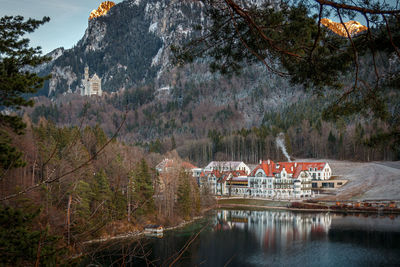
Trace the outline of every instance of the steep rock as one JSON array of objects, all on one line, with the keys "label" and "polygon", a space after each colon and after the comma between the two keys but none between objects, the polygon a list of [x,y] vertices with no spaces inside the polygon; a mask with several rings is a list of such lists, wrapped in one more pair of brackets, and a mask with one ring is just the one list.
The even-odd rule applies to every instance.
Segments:
[{"label": "steep rock", "polygon": [[[107,13],[88,21],[88,27],[84,35],[74,48],[65,51],[41,69],[41,74],[53,73],[51,80],[40,93],[49,96],[66,92],[70,86],[73,92],[79,89],[84,67],[88,65],[92,76],[95,71],[103,80],[103,90],[110,92],[122,90],[153,81],[168,69],[170,61],[170,44],[184,42],[191,37],[193,25],[200,23],[204,20],[200,4],[191,1],[159,0],[142,1],[138,0],[127,0],[112,7]],[[77,76],[75,80],[65,78]],[[68,74],[62,72],[68,69]]]}]

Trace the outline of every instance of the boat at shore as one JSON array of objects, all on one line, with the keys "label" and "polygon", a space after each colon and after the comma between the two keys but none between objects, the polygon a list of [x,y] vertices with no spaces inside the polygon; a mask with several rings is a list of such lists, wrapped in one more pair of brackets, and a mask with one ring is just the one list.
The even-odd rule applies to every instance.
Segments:
[{"label": "boat at shore", "polygon": [[151,236],[162,237],[163,235],[164,227],[160,225],[146,225],[144,228],[144,234],[147,236]]}]

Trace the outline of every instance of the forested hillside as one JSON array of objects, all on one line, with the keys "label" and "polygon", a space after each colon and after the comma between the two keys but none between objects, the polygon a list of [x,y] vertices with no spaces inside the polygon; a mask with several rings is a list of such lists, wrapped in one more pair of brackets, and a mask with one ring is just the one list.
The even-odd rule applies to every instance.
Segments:
[{"label": "forested hillside", "polygon": [[[261,159],[284,159],[275,142],[276,137],[280,132],[284,133],[289,152],[294,157],[306,157],[344,159],[369,161],[376,160],[390,160],[399,158],[399,147],[379,143],[372,144],[371,137],[385,133],[389,127],[388,123],[376,118],[366,118],[361,115],[355,115],[341,118],[334,122],[324,120],[322,116],[324,109],[331,103],[332,95],[318,96],[292,85],[280,77],[266,75],[261,67],[249,67],[243,74],[228,78],[206,72],[201,75],[201,66],[191,65],[191,71],[180,70],[176,72],[177,84],[166,92],[158,90],[153,84],[106,96],[89,98],[72,94],[56,98],[52,101],[43,97],[37,99],[37,105],[28,112],[35,124],[42,117],[59,125],[75,125],[82,120],[89,125],[99,125],[109,137],[117,129],[125,114],[127,118],[118,138],[126,143],[139,145],[149,152],[163,153],[176,149],[181,157],[189,160],[201,166],[214,159],[225,160],[242,160],[254,164]],[[395,113],[400,108],[396,92],[388,90],[388,104]],[[191,75],[182,76],[185,73],[195,73]],[[259,73],[265,74],[267,78]]]},{"label": "forested hillside", "polygon": [[[291,83],[289,78],[271,72],[260,62],[242,63],[239,71],[225,75],[210,72],[211,58],[199,58],[190,63],[177,66],[172,64],[172,59],[180,56],[171,52],[172,47],[183,47],[203,31],[210,22],[204,19],[207,14],[203,5],[186,2],[152,1],[125,1],[112,8],[107,15],[89,21],[88,29],[80,42],[72,49],[53,52],[53,60],[42,68],[41,74],[50,72],[53,76],[41,92],[52,98],[38,97],[36,107],[27,111],[34,124],[42,117],[60,126],[77,125],[82,120],[93,127],[98,124],[109,137],[117,128],[126,113],[127,119],[118,137],[125,143],[139,145],[148,151],[162,153],[176,149],[182,157],[202,165],[213,159],[228,159],[255,162],[263,158],[282,158],[273,141],[280,132],[286,134],[286,140],[293,157],[323,157],[359,160],[399,159],[399,144],[384,146],[376,142],[373,137],[385,134],[392,125],[386,120],[367,112],[359,115],[345,116],[328,121],[327,110],[345,113],[347,109],[338,109],[330,106],[340,98],[340,92],[328,89],[319,90],[316,96],[314,87]],[[91,73],[96,72],[103,78],[102,89],[108,93],[103,97],[82,97],[77,94],[82,86],[80,81],[85,65],[90,67]],[[368,81],[372,77],[370,66],[375,62],[379,71],[383,72],[387,69],[395,69],[396,60],[392,61],[386,53],[380,52],[377,62],[369,55],[361,56],[359,77]],[[383,101],[392,115],[399,112],[398,92],[388,85]],[[346,73],[340,81],[344,84],[353,84],[352,73]],[[337,43],[343,42],[343,37],[334,37]],[[261,1],[258,5],[269,2]]]}]

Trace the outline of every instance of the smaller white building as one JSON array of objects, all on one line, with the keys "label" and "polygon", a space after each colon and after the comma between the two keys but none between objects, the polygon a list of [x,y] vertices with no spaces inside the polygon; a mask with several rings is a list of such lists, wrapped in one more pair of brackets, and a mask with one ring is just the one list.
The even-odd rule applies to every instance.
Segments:
[{"label": "smaller white building", "polygon": [[236,171],[245,171],[247,175],[251,172],[250,168],[243,162],[239,161],[211,161],[204,169],[204,171],[208,172],[217,171],[223,172]]},{"label": "smaller white building", "polygon": [[95,73],[90,79],[89,74],[89,67],[86,66],[85,69],[84,78],[82,81],[83,89],[81,90],[81,94],[82,96],[86,96],[97,95],[102,96],[102,90],[101,85],[102,79],[98,77],[99,76]]}]

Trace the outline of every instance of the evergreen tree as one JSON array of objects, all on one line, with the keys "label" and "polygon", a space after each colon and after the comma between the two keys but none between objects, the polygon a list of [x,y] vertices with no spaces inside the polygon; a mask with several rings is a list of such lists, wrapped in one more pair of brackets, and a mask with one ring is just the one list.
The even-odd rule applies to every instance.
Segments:
[{"label": "evergreen tree", "polygon": [[95,185],[95,191],[94,189],[95,194],[95,198],[99,201],[105,200],[106,201],[110,201],[111,197],[111,191],[110,187],[105,171],[102,169],[94,175]]},{"label": "evergreen tree", "polygon": [[171,140],[171,150],[172,150],[176,149],[176,144],[175,140],[174,135],[172,135]]},{"label": "evergreen tree", "polygon": [[197,183],[196,184],[192,184],[193,192],[194,212],[199,213],[201,210],[201,200],[200,191],[198,186]]},{"label": "evergreen tree", "polygon": [[90,217],[91,213],[91,202],[94,196],[92,189],[90,186],[90,184],[82,180],[79,180],[76,187],[75,196],[77,204],[76,208],[78,217],[81,219],[80,222],[87,220]]},{"label": "evergreen tree", "polygon": [[[43,230],[37,230],[33,228],[34,221],[40,213],[40,210],[28,213],[20,209],[16,209],[9,207],[0,206],[0,266],[34,266],[36,262],[44,266],[55,266],[60,263],[60,257],[65,251],[59,249],[57,244],[59,237],[50,234],[47,228]],[[40,247],[40,253],[38,255],[39,245]]]},{"label": "evergreen tree", "polygon": [[133,175],[134,198],[136,202],[137,207],[136,214],[139,215],[145,215],[154,213],[155,209],[155,206],[153,197],[154,193],[154,189],[151,175],[146,161],[143,158],[137,165],[132,175]]},{"label": "evergreen tree", "polygon": [[337,151],[336,146],[337,146],[336,142],[336,138],[332,132],[332,131],[329,132],[328,141],[328,146],[329,152],[327,152],[334,156],[336,156]]},{"label": "evergreen tree", "polygon": [[190,217],[192,210],[192,200],[189,174],[183,169],[182,169],[179,174],[179,183],[177,195],[177,204],[179,212],[186,220]]},{"label": "evergreen tree", "polygon": [[94,175],[94,187],[93,191],[94,197],[94,201],[93,206],[97,207],[101,205],[101,207],[99,210],[102,214],[102,220],[104,220],[104,216],[109,215],[110,215],[113,208],[113,203],[111,202],[112,198],[112,194],[109,183],[105,171],[102,169]]},{"label": "evergreen tree", "polygon": [[[41,20],[28,19],[25,22],[23,16],[5,16],[0,19],[0,105],[1,109],[14,112],[26,106],[33,106],[33,100],[27,99],[25,95],[30,93],[34,93],[39,89],[43,87],[44,81],[49,77],[39,77],[37,74],[29,72],[27,67],[35,67],[49,59],[41,56],[41,47],[33,48],[29,47],[29,39],[25,38],[20,39],[24,34],[33,32],[41,25],[49,21],[49,17],[45,17]],[[23,154],[11,145],[11,139],[9,138],[10,130],[17,134],[22,134],[26,126],[21,117],[14,115],[7,115],[3,111],[0,115],[0,168],[5,169],[19,167],[25,165],[21,158]]]}]

